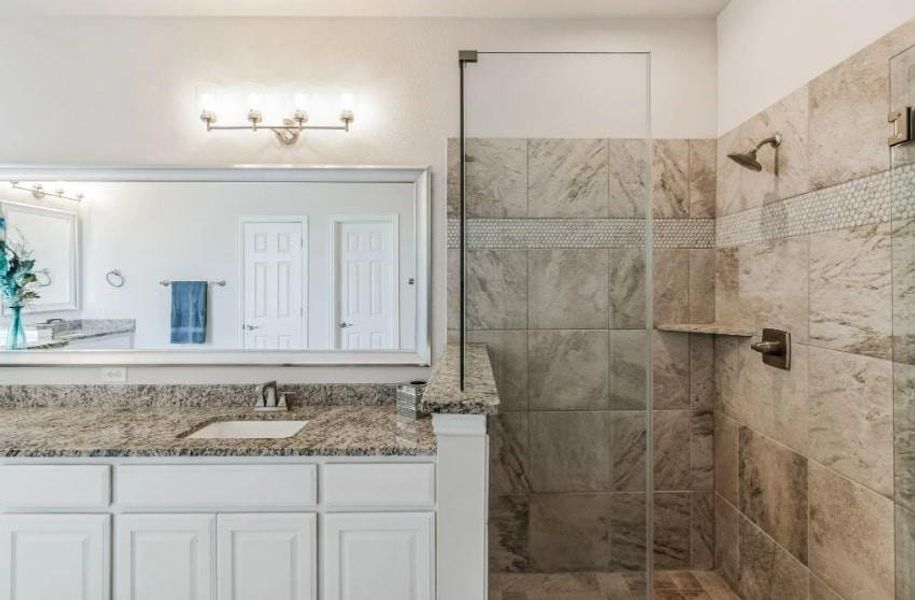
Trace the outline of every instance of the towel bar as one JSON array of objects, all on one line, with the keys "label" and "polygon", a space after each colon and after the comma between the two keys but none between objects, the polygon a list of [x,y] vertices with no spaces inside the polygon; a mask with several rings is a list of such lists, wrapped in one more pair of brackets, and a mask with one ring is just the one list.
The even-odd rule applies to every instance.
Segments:
[{"label": "towel bar", "polygon": [[[210,285],[214,285],[222,287],[226,286],[226,280],[211,280],[207,282]],[[162,280],[158,283],[163,286],[167,286],[171,285],[172,281],[170,280]]]}]

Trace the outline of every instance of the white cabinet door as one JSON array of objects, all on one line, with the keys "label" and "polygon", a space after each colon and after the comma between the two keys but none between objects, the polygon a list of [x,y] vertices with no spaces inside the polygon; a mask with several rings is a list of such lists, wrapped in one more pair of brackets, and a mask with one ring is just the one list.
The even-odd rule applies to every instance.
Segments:
[{"label": "white cabinet door", "polygon": [[220,600],[317,600],[316,583],[317,556],[316,545],[316,514],[226,514],[217,516],[218,544],[217,556],[218,572],[218,596]]},{"label": "white cabinet door", "polygon": [[145,515],[122,515],[117,517],[115,524],[116,537],[114,562],[115,572],[116,600],[215,600],[215,562],[216,520],[214,515],[203,514],[189,515],[149,514]]},{"label": "white cabinet door", "polygon": [[106,515],[2,515],[0,519],[0,600],[109,600],[109,552],[110,518]]},{"label": "white cabinet door", "polygon": [[433,532],[434,518],[432,513],[329,514],[325,517],[323,531],[323,600],[430,600],[434,599],[433,556]]}]

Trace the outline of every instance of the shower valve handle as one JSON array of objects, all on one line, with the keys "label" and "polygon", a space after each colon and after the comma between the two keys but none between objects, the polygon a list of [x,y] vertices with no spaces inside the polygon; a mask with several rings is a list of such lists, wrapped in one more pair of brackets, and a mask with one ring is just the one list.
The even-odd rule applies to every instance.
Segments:
[{"label": "shower valve handle", "polygon": [[751,349],[765,355],[780,355],[784,353],[784,343],[777,341],[761,341],[751,344]]}]

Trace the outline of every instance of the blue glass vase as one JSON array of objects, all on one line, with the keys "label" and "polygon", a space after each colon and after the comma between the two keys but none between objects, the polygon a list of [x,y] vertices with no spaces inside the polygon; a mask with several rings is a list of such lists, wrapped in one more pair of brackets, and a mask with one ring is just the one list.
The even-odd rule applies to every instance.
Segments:
[{"label": "blue glass vase", "polygon": [[8,350],[20,350],[26,348],[26,335],[24,326],[22,320],[22,307],[19,306],[9,307],[10,313],[10,325],[8,334],[8,338],[6,346]]}]

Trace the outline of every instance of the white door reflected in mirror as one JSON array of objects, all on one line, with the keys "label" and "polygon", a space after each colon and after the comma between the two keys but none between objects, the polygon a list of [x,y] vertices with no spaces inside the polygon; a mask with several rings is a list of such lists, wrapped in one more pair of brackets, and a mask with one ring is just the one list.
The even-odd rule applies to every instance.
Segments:
[{"label": "white door reflected in mirror", "polygon": [[334,268],[336,285],[335,292],[337,317],[336,348],[351,350],[376,350],[397,348],[397,323],[399,308],[397,282],[397,215],[373,217],[355,215],[351,217],[337,217],[334,230],[335,242]]},{"label": "white door reflected in mirror", "polygon": [[307,229],[307,219],[303,218],[297,221],[276,221],[257,217],[242,220],[243,268],[243,347],[248,350],[278,350],[301,349],[305,347],[304,332],[305,322],[304,303],[304,266],[307,259],[307,249],[304,242]]}]

